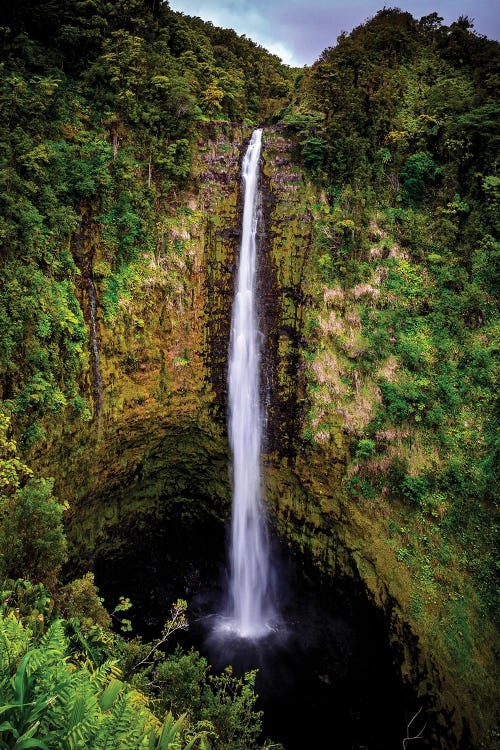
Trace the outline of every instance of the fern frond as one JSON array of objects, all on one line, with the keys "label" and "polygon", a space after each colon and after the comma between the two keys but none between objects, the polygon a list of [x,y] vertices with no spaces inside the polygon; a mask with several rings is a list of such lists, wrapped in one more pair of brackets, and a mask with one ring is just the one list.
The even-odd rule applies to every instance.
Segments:
[{"label": "fern frond", "polygon": [[40,642],[40,646],[31,650],[27,655],[29,658],[27,661],[27,676],[33,675],[36,671],[50,663],[62,660],[66,652],[67,646],[67,642],[62,621],[57,620],[52,623]]},{"label": "fern frond", "polygon": [[113,678],[104,690],[99,698],[99,705],[102,711],[105,712],[109,710],[115,702],[118,696],[123,689],[124,683],[119,680]]},{"label": "fern frond", "polygon": [[62,658],[66,652],[68,644],[65,634],[64,625],[61,620],[55,620],[50,626],[40,642],[40,649],[44,649],[53,658]]},{"label": "fern frond", "polygon": [[32,634],[30,630],[23,627],[22,623],[17,620],[13,612],[11,612],[6,616],[0,615],[0,680],[9,675],[14,665],[22,655],[27,652]]},{"label": "fern frond", "polygon": [[145,720],[147,712],[143,707],[138,710],[133,700],[134,691],[126,692],[122,691],[112,706],[111,710],[107,712],[102,721],[98,732],[95,738],[92,750],[136,750],[145,747],[144,743],[147,738],[147,732],[145,728]]},{"label": "fern frond", "polygon": [[95,733],[98,722],[99,716],[97,697],[88,682],[81,682],[78,689],[75,694],[71,696],[71,701],[68,706],[68,709],[66,725],[68,729],[66,740],[70,750],[81,750],[85,747],[92,747],[91,740]]},{"label": "fern frond", "polygon": [[100,716],[97,691],[90,683],[90,675],[87,669],[80,669],[70,674],[68,669],[66,681],[57,686],[57,701],[51,713],[51,726],[54,730],[57,737],[62,739],[62,743],[56,747],[68,750],[80,750],[93,748],[92,739],[97,729]]},{"label": "fern frond", "polygon": [[110,676],[113,678],[118,678],[121,674],[121,672],[117,665],[117,660],[108,659],[101,665],[91,672],[90,678],[91,684],[95,686],[99,690],[103,690],[109,681]]}]

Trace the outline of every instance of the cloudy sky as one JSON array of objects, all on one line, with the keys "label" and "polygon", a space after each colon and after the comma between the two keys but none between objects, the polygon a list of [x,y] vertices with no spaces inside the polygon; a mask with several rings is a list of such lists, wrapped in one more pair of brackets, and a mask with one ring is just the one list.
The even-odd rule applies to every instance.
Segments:
[{"label": "cloudy sky", "polygon": [[288,64],[298,66],[312,63],[326,47],[332,46],[341,31],[349,31],[377,12],[382,6],[399,7],[410,12],[417,18],[437,11],[444,19],[444,23],[450,23],[461,15],[466,15],[473,20],[477,32],[496,39],[500,39],[500,0],[413,0],[388,2],[383,0],[252,0],[170,0],[169,4],[172,9],[210,21],[215,25],[234,29],[240,34],[244,34],[279,56]]}]

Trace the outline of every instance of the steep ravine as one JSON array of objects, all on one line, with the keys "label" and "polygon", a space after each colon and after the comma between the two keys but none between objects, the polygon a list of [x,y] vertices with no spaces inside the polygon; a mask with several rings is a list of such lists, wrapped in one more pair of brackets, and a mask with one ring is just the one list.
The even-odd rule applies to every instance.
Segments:
[{"label": "steep ravine", "polygon": [[[186,191],[162,209],[166,244],[178,248],[177,254],[147,258],[151,271],[138,277],[132,294],[120,302],[115,320],[103,320],[99,298],[102,291],[97,270],[100,258],[99,235],[92,231],[82,232],[79,253],[97,292],[97,337],[102,388],[100,419],[84,424],[54,422],[49,426],[47,443],[32,457],[39,470],[55,476],[58,495],[73,502],[67,528],[71,545],[70,571],[82,572],[95,565],[100,580],[113,576],[124,556],[140,569],[146,547],[162,552],[164,568],[174,567],[182,548],[192,564],[178,564],[175,580],[185,583],[187,595],[195,594],[204,557],[223,543],[223,526],[229,510],[228,456],[225,429],[227,348],[235,259],[239,235],[239,174],[242,151],[251,131],[249,127],[209,125],[198,145],[194,174]],[[321,198],[292,161],[291,144],[277,126],[265,129],[263,155],[264,223],[262,270],[259,282],[265,323],[264,393],[268,407],[266,474],[267,495],[277,531],[295,558],[311,561],[329,580],[350,581],[381,611],[403,676],[419,693],[428,722],[427,747],[445,749],[478,746],[484,727],[467,685],[449,679],[445,666],[404,615],[408,593],[384,541],[384,524],[378,513],[345,503],[340,487],[347,460],[347,443],[341,431],[322,447],[305,447],[300,441],[305,392],[300,354],[306,340],[303,326],[308,258],[312,245],[314,216]],[[89,308],[88,292],[82,287],[82,308]],[[90,377],[87,386],[91,397],[95,387]],[[222,558],[213,562],[213,576]]]}]

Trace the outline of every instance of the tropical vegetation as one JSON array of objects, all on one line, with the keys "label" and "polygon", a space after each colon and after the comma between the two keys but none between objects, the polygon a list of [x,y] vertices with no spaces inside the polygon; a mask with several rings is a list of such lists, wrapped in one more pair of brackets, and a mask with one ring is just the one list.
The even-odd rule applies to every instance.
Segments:
[{"label": "tropical vegetation", "polygon": [[418,20],[398,9],[385,9],[326,50],[312,67],[297,72],[245,37],[175,12],[156,0],[48,0],[5,4],[0,31],[0,589],[0,748],[128,748],[249,750],[262,746],[261,714],[255,707],[254,672],[236,678],[229,669],[216,676],[198,652],[164,648],[171,633],[186,626],[184,602],[176,604],[159,642],[147,643],[127,632],[126,596],[109,615],[90,575],[68,582],[61,573],[68,554],[63,521],[69,506],[57,500],[52,479],[35,475],[28,458],[50,432],[53,421],[67,418],[84,425],[95,417],[96,399],[92,392],[92,332],[81,299],[98,285],[104,323],[110,327],[155,258],[176,257],[184,248],[167,238],[161,215],[197,177],[192,166],[206,128],[222,123],[278,123],[289,134],[317,201],[314,248],[306,279],[306,335],[301,352],[306,404],[299,449],[307,453],[341,431],[350,449],[342,492],[347,500],[384,518],[388,550],[395,554],[409,585],[408,616],[442,645],[452,672],[482,681],[481,644],[490,639],[497,602],[494,549],[499,443],[496,398],[498,384],[499,178],[499,44],[475,33],[467,17],[446,26],[435,12]]}]

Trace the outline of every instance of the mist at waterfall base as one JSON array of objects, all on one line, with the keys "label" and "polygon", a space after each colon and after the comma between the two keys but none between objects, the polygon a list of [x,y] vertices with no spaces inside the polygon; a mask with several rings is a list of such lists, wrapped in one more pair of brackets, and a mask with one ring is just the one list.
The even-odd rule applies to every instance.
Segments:
[{"label": "mist at waterfall base", "polygon": [[213,614],[224,600],[224,592],[220,586],[208,587],[191,600],[190,607],[193,614],[189,629],[182,637],[182,645],[195,647],[205,656],[217,673],[230,665],[236,675],[241,676],[247,671],[257,669],[256,692],[259,697],[256,707],[263,710],[263,734],[288,750],[307,750],[322,746],[338,750],[400,750],[407,720],[419,707],[409,689],[402,684],[387,635],[387,623],[354,582],[346,580],[332,582],[322,578],[312,563],[298,558],[293,559],[289,550],[275,539],[271,543],[271,557],[279,586],[279,616],[265,636],[249,638],[230,630],[224,631],[217,627],[218,616]]}]

